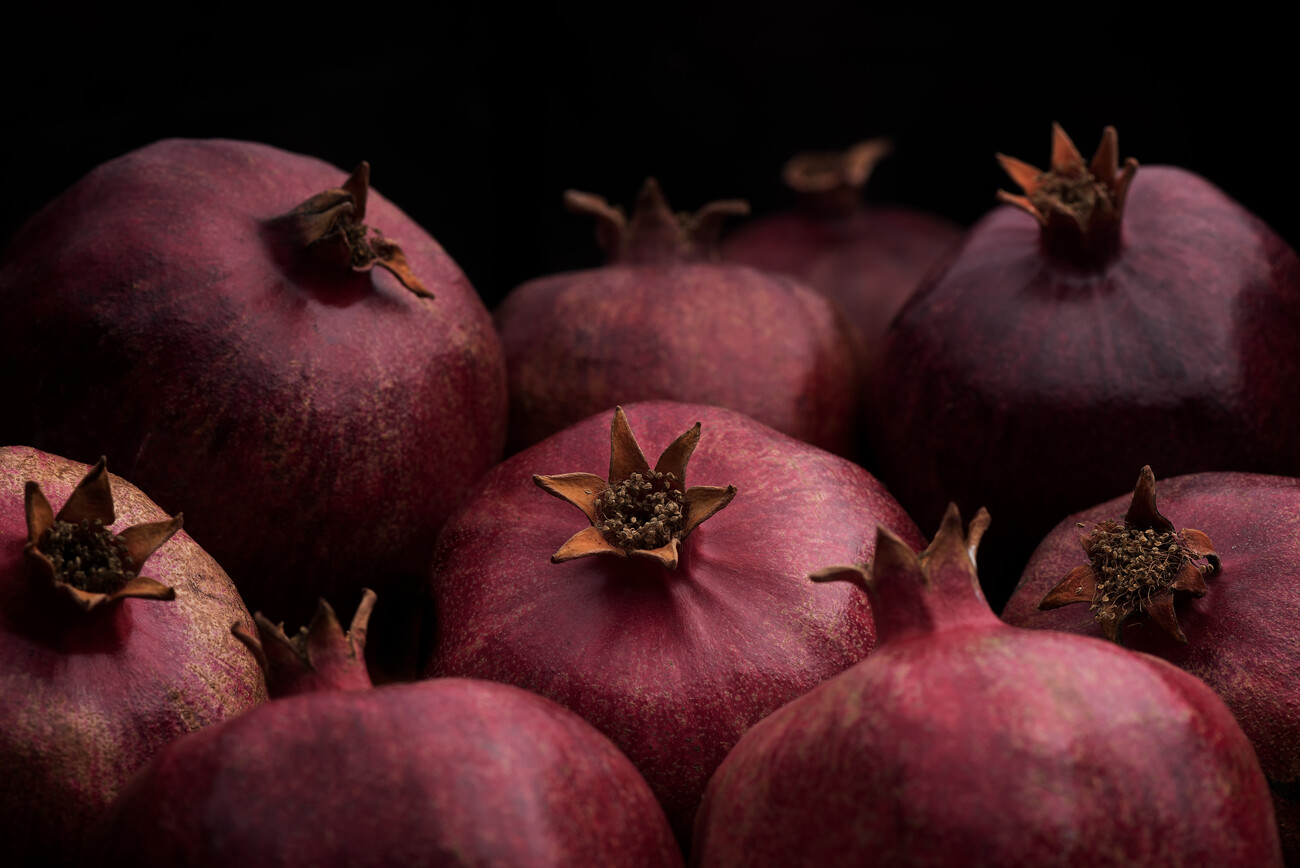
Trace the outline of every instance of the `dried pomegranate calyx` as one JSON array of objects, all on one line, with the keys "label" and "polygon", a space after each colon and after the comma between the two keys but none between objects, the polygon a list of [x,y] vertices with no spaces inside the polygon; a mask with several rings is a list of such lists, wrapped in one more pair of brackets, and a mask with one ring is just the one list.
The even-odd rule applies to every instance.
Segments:
[{"label": "dried pomegranate calyx", "polygon": [[271,221],[294,238],[297,245],[314,256],[358,272],[365,272],[378,265],[392,273],[408,290],[420,297],[433,298],[432,294],[412,272],[401,247],[364,223],[369,189],[369,163],[361,162],[341,187],[327,190],[312,196],[287,213]]},{"label": "dried pomegranate calyx", "polygon": [[57,515],[37,482],[27,481],[24,494],[28,538],[23,551],[35,571],[86,612],[100,605],[129,597],[164,600],[175,599],[175,590],[155,580],[138,574],[145,561],[181,528],[184,516],[130,526],[117,535],[108,528],[116,519],[106,461],[102,456],[81,480]]},{"label": "dried pomegranate calyx", "polygon": [[845,217],[857,210],[862,191],[878,163],[892,151],[892,142],[885,138],[876,138],[860,142],[843,151],[810,151],[797,154],[784,165],[782,174],[785,185],[799,195],[805,208],[817,214],[827,217]]},{"label": "dried pomegranate calyx", "polygon": [[720,200],[709,203],[693,214],[687,212],[673,213],[654,178],[647,178],[638,196],[630,222],[621,207],[612,206],[601,196],[568,189],[564,195],[565,205],[570,211],[595,218],[597,241],[606,252],[608,261],[629,264],[659,264],[714,259],[718,257],[717,242],[723,223],[728,217],[748,215],[750,208],[745,200]]},{"label": "dried pomegranate calyx", "polygon": [[1154,474],[1148,465],[1141,470],[1131,503],[1122,523],[1110,520],[1100,522],[1079,539],[1090,563],[1075,568],[1044,597],[1038,608],[1045,610],[1086,601],[1107,638],[1122,645],[1122,627],[1129,618],[1145,613],[1179,642],[1187,642],[1173,609],[1176,592],[1198,597],[1206,594],[1204,574],[1219,572],[1222,564],[1207,535],[1196,529],[1179,530],[1156,509]]},{"label": "dried pomegranate calyx", "polygon": [[331,604],[321,598],[310,622],[291,636],[286,633],[283,622],[276,624],[259,611],[253,616],[258,632],[256,636],[237,621],[231,628],[232,634],[252,652],[266,678],[271,697],[280,697],[324,687],[331,689],[364,689],[372,686],[365,663],[364,654],[370,617],[377,599],[375,592],[366,588],[346,634]]},{"label": "dried pomegranate calyx", "polygon": [[1044,244],[1050,253],[1076,262],[1103,261],[1118,249],[1122,216],[1127,194],[1138,165],[1134,158],[1128,158],[1121,170],[1118,161],[1117,133],[1114,127],[1107,127],[1091,163],[1087,163],[1059,124],[1054,124],[1052,157],[1049,170],[1045,172],[1025,162],[998,153],[997,158],[1002,167],[1024,192],[1021,196],[998,190],[998,200],[1026,211],[1042,223]]},{"label": "dried pomegranate calyx", "polygon": [[554,564],[598,554],[650,558],[670,570],[677,566],[680,545],[701,523],[729,504],[737,492],[734,485],[685,487],[685,469],[700,439],[700,423],[681,435],[663,452],[654,468],[650,468],[629,426],[622,407],[616,408],[611,428],[611,455],[608,481],[590,473],[572,473],[553,476],[533,475],[534,482],[542,489],[582,510],[591,525],[575,534],[550,558]]}]

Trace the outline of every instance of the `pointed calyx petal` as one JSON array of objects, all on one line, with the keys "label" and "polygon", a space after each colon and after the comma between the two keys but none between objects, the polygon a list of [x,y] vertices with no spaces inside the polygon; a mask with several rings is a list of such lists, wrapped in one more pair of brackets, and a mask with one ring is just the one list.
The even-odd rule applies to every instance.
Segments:
[{"label": "pointed calyx petal", "polygon": [[37,482],[29,480],[25,485],[25,509],[28,532],[27,546],[30,548],[38,545],[45,532],[53,526],[55,519],[53,509]]},{"label": "pointed calyx petal", "polygon": [[1181,591],[1197,598],[1205,596],[1208,591],[1202,571],[1194,564],[1189,562],[1183,565],[1170,587],[1171,591]]},{"label": "pointed calyx petal", "polygon": [[611,205],[602,196],[570,189],[563,194],[564,205],[570,212],[592,217],[596,220],[596,235],[598,244],[611,260],[617,258],[624,244],[627,231],[627,219],[622,209]]},{"label": "pointed calyx petal", "polygon": [[99,461],[90,469],[73,491],[64,505],[55,516],[55,520],[76,524],[82,522],[99,520],[105,526],[111,525],[116,519],[108,474],[106,470],[106,459],[102,456]]},{"label": "pointed calyx petal", "polygon": [[581,510],[594,525],[599,522],[596,505],[598,496],[608,487],[607,481],[591,473],[577,472],[552,476],[533,475],[533,482],[548,493],[569,503]]},{"label": "pointed calyx petal", "polygon": [[693,427],[678,437],[661,455],[655,466],[655,470],[661,473],[672,473],[675,477],[679,487],[684,488],[684,481],[689,460],[699,442],[701,434],[701,423],[697,422]]},{"label": "pointed calyx petal", "polygon": [[1097,584],[1091,565],[1082,565],[1073,568],[1060,583],[1045,595],[1038,605],[1039,610],[1050,610],[1078,602],[1091,602],[1095,595]]},{"label": "pointed calyx petal", "polygon": [[165,585],[150,577],[137,575],[112,594],[106,595],[106,602],[127,598],[146,599],[169,601],[175,599],[176,593],[174,588]]},{"label": "pointed calyx petal", "polygon": [[866,567],[857,565],[833,565],[815,571],[808,576],[809,580],[819,583],[842,582],[853,584],[865,593],[868,593],[868,584],[870,580],[870,572]]},{"label": "pointed calyx petal", "polygon": [[1185,528],[1182,532],[1188,552],[1195,558],[1203,558],[1207,560],[1211,572],[1216,573],[1220,571],[1222,567],[1221,561],[1215,550],[1213,545],[1208,536],[1200,530]]},{"label": "pointed calyx petal", "polygon": [[622,407],[617,406],[611,428],[611,454],[608,480],[612,483],[628,479],[634,473],[644,473],[650,469],[648,462],[641,450],[632,432]]},{"label": "pointed calyx petal", "polygon": [[594,526],[587,526],[571,537],[551,556],[551,562],[557,564],[598,554],[611,554],[623,557],[627,556],[624,550],[608,542],[600,529]]},{"label": "pointed calyx petal", "polygon": [[567,210],[595,218],[597,242],[606,253],[608,263],[621,262],[633,264],[664,264],[717,258],[716,242],[725,218],[749,214],[749,204],[743,200],[719,200],[706,205],[694,214],[673,212],[656,180],[651,176],[645,182],[637,196],[630,218],[626,217],[622,209],[612,206],[601,196],[569,189],[563,196]]},{"label": "pointed calyx petal", "polygon": [[334,268],[365,272],[378,265],[390,272],[408,290],[419,297],[432,298],[432,294],[414,274],[400,246],[363,222],[368,201],[370,166],[363,160],[341,186],[315,194],[288,212],[272,219],[270,223],[295,251],[305,251],[309,256]]},{"label": "pointed calyx petal", "polygon": [[1174,608],[1174,599],[1172,594],[1164,594],[1152,598],[1143,609],[1153,621],[1179,642],[1187,643],[1187,638],[1177,620]]},{"label": "pointed calyx petal", "polygon": [[687,511],[686,522],[680,536],[685,539],[695,528],[729,504],[738,492],[734,485],[723,486],[693,486],[686,491]]},{"label": "pointed calyx petal", "polygon": [[147,559],[181,529],[183,522],[183,514],[178,513],[175,517],[155,522],[136,525],[125,529],[119,535],[126,545],[127,553],[137,572]]},{"label": "pointed calyx petal", "polygon": [[1125,522],[1131,526],[1145,529],[1149,528],[1159,531],[1174,531],[1174,525],[1158,511],[1156,506],[1154,474],[1150,466],[1146,465],[1141,470],[1130,506],[1125,516]]},{"label": "pointed calyx petal", "polygon": [[[1010,156],[999,153],[995,155],[1001,167],[1012,180],[1023,190],[1025,194],[1032,195],[1038,186],[1042,171],[1035,166]],[[1028,204],[1029,200],[1024,197],[1015,197],[1027,203],[1025,209],[1038,216]],[[999,197],[1011,195],[999,191]]]},{"label": "pointed calyx petal", "polygon": [[644,558],[654,560],[666,569],[673,570],[678,566],[680,538],[674,536],[664,545],[654,549],[632,549],[627,553],[632,557]]},{"label": "pointed calyx petal", "polygon": [[1053,136],[1051,162],[1051,169],[1055,172],[1067,172],[1074,171],[1084,163],[1083,157],[1063,128],[1059,123],[1054,122],[1052,130]]},{"label": "pointed calyx petal", "polygon": [[703,259],[717,259],[718,243],[724,225],[730,218],[747,216],[751,209],[747,200],[738,199],[712,201],[706,204],[693,215],[688,215],[681,219],[684,233],[691,247],[695,248]]}]

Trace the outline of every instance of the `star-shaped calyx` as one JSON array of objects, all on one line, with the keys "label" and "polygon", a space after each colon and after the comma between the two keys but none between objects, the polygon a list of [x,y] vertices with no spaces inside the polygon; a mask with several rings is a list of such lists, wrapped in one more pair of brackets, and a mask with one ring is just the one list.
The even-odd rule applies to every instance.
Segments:
[{"label": "star-shaped calyx", "polygon": [[1142,468],[1130,507],[1122,522],[1105,520],[1079,539],[1090,563],[1075,568],[1039,603],[1039,609],[1048,610],[1075,603],[1088,602],[1106,638],[1122,644],[1122,628],[1128,619],[1143,612],[1180,642],[1187,641],[1174,612],[1174,593],[1184,593],[1196,598],[1206,595],[1205,573],[1218,573],[1222,565],[1206,533],[1191,528],[1176,532],[1173,524],[1156,509],[1155,480],[1149,465]]},{"label": "star-shaped calyx", "polygon": [[291,636],[285,631],[283,622],[276,624],[259,611],[253,617],[259,633],[255,635],[238,622],[231,626],[232,634],[253,653],[266,678],[269,695],[273,698],[320,690],[360,690],[372,687],[364,657],[369,620],[377,598],[373,591],[364,588],[362,599],[352,619],[350,629],[345,632],[332,606],[322,598],[310,623]]},{"label": "star-shaped calyx", "polygon": [[611,454],[608,481],[594,474],[578,472],[552,476],[533,475],[534,482],[545,491],[574,505],[586,515],[591,525],[570,537],[551,558],[553,564],[599,554],[653,559],[669,570],[677,567],[680,545],[696,527],[727,505],[736,494],[736,486],[685,486],[686,467],[699,441],[702,428],[699,423],[678,437],[662,454],[652,471],[632,432],[622,408],[617,407],[611,428]]},{"label": "star-shaped calyx", "polygon": [[24,551],[33,569],[84,611],[128,597],[169,600],[176,596],[173,589],[138,573],[144,562],[182,527],[182,514],[160,521],[130,526],[117,535],[107,528],[117,520],[104,457],[87,472],[56,515],[38,483],[30,480],[25,485],[25,507],[28,536]]},{"label": "star-shaped calyx", "polygon": [[290,239],[290,243],[313,257],[356,272],[365,272],[377,265],[389,271],[410,291],[419,297],[434,298],[432,294],[412,272],[401,247],[364,223],[369,189],[369,163],[361,162],[342,186],[313,195],[290,211],[273,219],[271,223]]},{"label": "star-shaped calyx", "polygon": [[1054,124],[1052,153],[1049,171],[1045,172],[1025,162],[998,153],[997,158],[1002,167],[1023,191],[1023,196],[999,190],[997,199],[1026,211],[1043,225],[1042,239],[1049,252],[1078,263],[1104,260],[1118,248],[1121,220],[1126,197],[1138,165],[1134,158],[1127,159],[1121,170],[1118,160],[1117,134],[1114,127],[1107,127],[1091,162],[1086,164],[1081,154],[1059,124]]}]

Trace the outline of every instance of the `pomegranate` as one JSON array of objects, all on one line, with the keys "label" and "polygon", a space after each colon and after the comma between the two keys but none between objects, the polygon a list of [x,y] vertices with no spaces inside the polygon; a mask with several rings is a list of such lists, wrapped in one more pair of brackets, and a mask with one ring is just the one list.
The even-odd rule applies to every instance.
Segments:
[{"label": "pomegranate", "polygon": [[1100,641],[1062,633],[1015,629],[997,620],[981,594],[972,557],[988,520],[981,510],[965,537],[957,509],[951,506],[931,546],[918,557],[908,545],[880,528],[872,569],[830,568],[813,577],[853,582],[871,595],[880,644],[868,659],[753,726],[714,774],[697,820],[694,866],[906,864],[932,866],[1281,866],[1282,858],[1266,781],[1251,746],[1225,706],[1204,683],[1174,666]]},{"label": "pomegranate", "polygon": [[291,638],[266,618],[258,618],[258,638],[241,627],[242,640],[258,651],[277,699],[253,712],[173,744],[135,777],[91,836],[84,865],[185,866],[271,865],[284,866],[383,866],[396,865],[681,866],[681,856],[659,805],[628,759],[586,722],[546,699],[506,685],[463,679],[445,679],[367,689],[363,659],[367,613],[375,597],[367,593],[347,635],[323,600],[309,626]]},{"label": "pomegranate", "polygon": [[181,530],[181,516],[169,517],[136,487],[106,471],[103,458],[92,467],[26,447],[0,448],[0,672],[0,835],[8,865],[74,865],[88,826],[102,813],[131,774],[163,746],[185,734],[250,709],[267,697],[255,660],[228,635],[230,621],[251,621],[232,583],[212,559]]},{"label": "pomegranate", "polygon": [[[1116,132],[1108,127],[1091,164],[1086,164],[1064,132],[1056,126],[1050,172],[1002,156],[1002,165],[1026,191],[977,223],[944,269],[933,274],[901,310],[885,338],[881,366],[870,388],[874,406],[868,425],[880,475],[925,530],[937,521],[950,496],[966,510],[985,503],[1008,530],[994,534],[984,554],[985,582],[1017,578],[1037,542],[1059,517],[1112,496],[1129,485],[1128,469],[1149,461],[1177,474],[1210,469],[1299,474],[1300,405],[1291,398],[1300,370],[1300,260],[1283,239],[1205,179],[1176,167],[1119,167]],[[999,609],[1014,587],[992,584],[985,590]]]},{"label": "pomegranate", "polygon": [[0,292],[7,314],[0,326],[0,365],[34,375],[6,377],[0,387],[0,402],[29,409],[0,420],[0,440],[23,442],[81,459],[107,452],[168,510],[184,504],[192,533],[229,571],[249,605],[306,621],[309,599],[355,595],[364,581],[386,592],[394,614],[426,570],[435,531],[474,481],[502,454],[506,410],[504,364],[489,315],[464,275],[432,238],[369,186],[365,163],[351,177],[321,161],[249,142],[166,140],[101,165],[35,216],[15,237],[0,261]]},{"label": "pomegranate", "polygon": [[[1300,864],[1300,742],[1300,657],[1295,652],[1300,605],[1300,574],[1294,550],[1300,535],[1300,479],[1245,473],[1203,473],[1163,480],[1159,496],[1168,514],[1204,530],[1179,530],[1156,509],[1154,476],[1144,467],[1122,523],[1114,520],[1126,506],[1121,497],[1071,516],[1043,539],[1002,616],[1011,624],[1107,637],[1164,659],[1205,680],[1226,703],[1253,744],[1270,784],[1287,864]],[[1089,608],[1062,606],[1083,601]],[[1078,524],[1091,529],[1080,538]]]},{"label": "pomegranate", "polygon": [[[863,658],[875,641],[869,605],[849,588],[811,586],[800,579],[833,552],[848,559],[870,557],[877,521],[921,547],[914,524],[875,479],[858,466],[723,408],[651,401],[589,418],[513,457],[488,473],[470,501],[439,536],[431,587],[439,624],[429,674],[477,677],[511,683],[547,696],[584,717],[612,739],[645,775],[684,846],[707,778],[747,727],[798,695]],[[634,425],[646,442],[669,443],[652,470],[631,430]],[[531,481],[568,504],[547,504]],[[608,453],[608,476],[592,472]],[[536,471],[576,470],[562,475],[530,477]],[[688,462],[691,478],[709,485],[686,486]]]},{"label": "pomegranate", "polygon": [[861,194],[877,163],[890,152],[892,145],[886,139],[871,139],[841,152],[809,152],[795,155],[782,171],[785,184],[799,197],[797,210],[769,215],[742,226],[722,239],[722,259],[790,275],[831,298],[841,307],[854,330],[865,365],[870,366],[889,322],[932,267],[956,244],[964,230],[951,221],[913,209],[894,206],[865,206]]},{"label": "pomegranate", "polygon": [[844,317],[819,294],[783,276],[767,275],[745,266],[716,264],[715,240],[724,216],[748,210],[744,202],[714,202],[693,215],[674,215],[653,178],[641,190],[630,222],[598,196],[568,191],[567,206],[597,219],[597,236],[610,257],[606,267],[550,276],[522,284],[509,294],[494,314],[505,351],[510,389],[509,451],[519,450],[620,401],[672,400],[724,406],[744,413],[787,434],[844,455],[856,448],[858,401],[853,344]]}]

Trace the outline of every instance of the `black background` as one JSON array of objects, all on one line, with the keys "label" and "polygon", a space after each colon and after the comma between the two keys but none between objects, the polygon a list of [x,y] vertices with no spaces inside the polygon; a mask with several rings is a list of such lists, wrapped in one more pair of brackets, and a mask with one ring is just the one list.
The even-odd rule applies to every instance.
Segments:
[{"label": "black background", "polygon": [[293,19],[261,10],[224,8],[178,19],[108,8],[93,12],[11,13],[3,68],[9,97],[3,146],[0,236],[7,240],[29,215],[100,162],[167,136],[246,138],[321,157],[345,169],[369,159],[373,185],[423,224],[462,265],[490,307],[526,278],[601,262],[588,222],[561,209],[561,191],[571,186],[629,204],[646,175],[658,176],[674,209],[691,211],[714,198],[747,197],[759,215],[789,204],[779,183],[780,165],[798,149],[843,147],[868,136],[889,135],[897,146],[867,188],[871,201],[913,205],[970,224],[993,205],[994,190],[1006,184],[992,157],[999,149],[1041,166],[1048,158],[1051,121],[1059,120],[1089,155],[1107,123],[1119,127],[1121,156],[1185,166],[1210,178],[1296,244],[1290,133],[1294,104],[1289,36],[1277,21],[1138,22],[1083,6],[1027,20],[880,13],[862,3],[814,0],[796,3],[619,6],[518,10],[427,7],[420,12],[360,3],[348,11],[300,8]]}]

